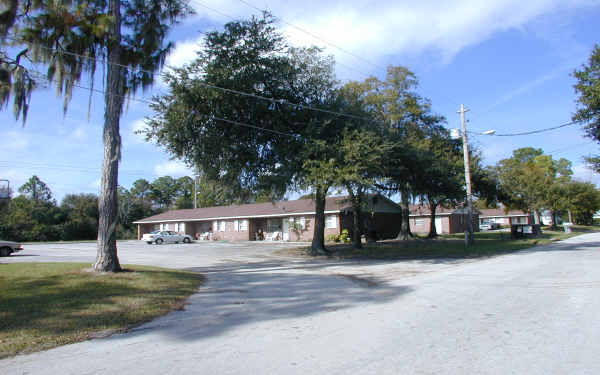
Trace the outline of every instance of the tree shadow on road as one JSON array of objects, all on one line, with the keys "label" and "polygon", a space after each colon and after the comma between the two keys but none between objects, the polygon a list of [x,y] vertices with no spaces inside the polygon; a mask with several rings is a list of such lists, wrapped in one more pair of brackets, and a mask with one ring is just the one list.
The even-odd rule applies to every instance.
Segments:
[{"label": "tree shadow on road", "polygon": [[[385,303],[401,297],[414,289],[408,286],[396,286],[377,278],[346,274],[342,271],[337,274],[326,274],[317,272],[320,268],[332,266],[330,262],[325,263],[313,262],[290,262],[283,260],[268,260],[270,261],[248,263],[242,262],[230,262],[214,267],[194,267],[186,270],[203,273],[209,280],[201,290],[189,299],[189,303],[184,311],[175,312],[139,328],[135,331],[150,329],[161,331],[173,340],[193,341],[219,335],[243,325],[268,321],[302,318],[319,314],[327,314],[362,306]],[[350,265],[356,262],[338,262],[338,265]]]}]

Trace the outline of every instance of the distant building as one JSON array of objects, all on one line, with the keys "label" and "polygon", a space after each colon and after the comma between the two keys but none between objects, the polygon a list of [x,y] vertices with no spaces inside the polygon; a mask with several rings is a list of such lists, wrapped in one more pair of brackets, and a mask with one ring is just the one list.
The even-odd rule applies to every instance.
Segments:
[{"label": "distant building", "polygon": [[500,225],[508,226],[514,224],[534,224],[533,215],[527,213],[519,210],[510,210],[506,212],[501,208],[494,209],[479,209],[479,224],[488,223],[496,223]]},{"label": "distant building", "polygon": [[[268,239],[288,241],[309,241],[313,239],[315,216],[315,204],[311,198],[291,201],[212,207],[194,209],[172,210],[134,222],[138,227],[138,240],[145,234],[155,230],[168,230],[188,234],[198,238],[217,240],[242,241],[261,239]],[[363,211],[363,220],[373,228],[378,239],[395,238],[400,230],[401,208],[397,204],[385,197],[378,195],[369,195]],[[350,203],[346,197],[328,197],[326,201],[325,214],[325,236],[340,234],[343,229],[352,230],[353,216]]]},{"label": "distant building", "polygon": [[[436,230],[438,234],[443,234],[462,233],[468,229],[468,213],[466,208],[449,208],[440,207],[436,208],[435,221]],[[431,213],[428,205],[410,205],[410,228],[412,233],[419,234],[424,234],[429,233],[431,220]],[[473,217],[473,227],[474,231],[479,231],[478,211],[474,208]]]}]

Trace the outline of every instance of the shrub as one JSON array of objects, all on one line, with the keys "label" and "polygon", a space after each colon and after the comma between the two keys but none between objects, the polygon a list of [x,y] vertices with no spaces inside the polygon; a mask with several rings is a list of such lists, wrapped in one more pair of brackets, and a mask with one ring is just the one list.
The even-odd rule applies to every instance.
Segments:
[{"label": "shrub", "polygon": [[351,238],[348,230],[344,228],[339,236],[339,240],[338,243],[340,241],[344,243],[348,243],[351,242]]}]

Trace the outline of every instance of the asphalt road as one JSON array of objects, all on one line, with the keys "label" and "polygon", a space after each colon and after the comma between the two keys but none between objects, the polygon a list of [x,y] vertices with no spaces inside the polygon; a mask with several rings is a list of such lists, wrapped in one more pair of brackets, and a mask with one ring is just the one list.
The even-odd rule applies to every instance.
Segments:
[{"label": "asphalt road", "polygon": [[[546,247],[477,261],[347,262],[310,261],[280,258],[272,254],[271,247],[250,247],[195,250],[174,245],[169,256],[161,256],[163,249],[119,246],[122,263],[145,263],[198,270],[208,276],[208,282],[189,302],[185,311],[177,311],[127,333],[0,361],[0,374],[438,374],[600,374],[600,322],[600,234],[588,234]],[[74,244],[60,250],[30,250],[38,253],[37,259],[90,260],[94,257]]]}]

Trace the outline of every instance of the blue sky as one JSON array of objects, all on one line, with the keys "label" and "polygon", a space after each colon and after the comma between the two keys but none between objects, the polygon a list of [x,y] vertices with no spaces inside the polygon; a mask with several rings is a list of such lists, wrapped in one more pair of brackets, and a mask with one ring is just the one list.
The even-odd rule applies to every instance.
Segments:
[{"label": "blue sky", "polygon": [[[600,28],[596,25],[600,15],[600,1],[577,0],[563,1],[539,0],[520,1],[506,0],[431,1],[409,2],[355,1],[307,1],[300,2],[247,0],[250,4],[270,10],[281,19],[281,28],[295,45],[319,45],[336,58],[338,76],[342,81],[363,79],[368,75],[383,76],[386,65],[404,65],[416,73],[420,81],[420,93],[432,101],[434,111],[445,116],[449,128],[458,127],[460,118],[456,112],[462,102],[468,109],[469,129],[478,132],[493,129],[500,133],[513,133],[549,127],[568,122],[575,108],[572,71],[586,61],[595,43],[600,43]],[[53,87],[35,92],[26,126],[14,120],[10,106],[1,112],[0,179],[8,179],[15,190],[34,173],[48,184],[59,200],[66,194],[78,192],[98,193],[103,150],[102,143],[103,96],[94,93],[89,122],[87,108],[88,90],[76,89],[66,117],[62,113],[62,99],[55,96]],[[585,168],[581,157],[598,152],[598,145],[585,137],[579,127],[566,128],[530,136],[513,137],[471,136],[471,142],[482,150],[486,163],[493,164],[511,154],[513,149],[529,146],[541,148],[557,158],[564,157],[572,161],[576,178],[600,184],[600,177]],[[147,143],[132,132],[143,127],[143,117],[152,115],[146,104],[131,100],[121,122],[123,149],[119,180],[128,189],[137,178],[153,179],[163,175],[181,176],[189,174],[189,170],[157,147]],[[217,30],[231,18],[245,18],[258,12],[239,0],[191,0],[197,14],[174,29],[170,37],[178,44],[167,63],[179,66],[192,58],[204,31]],[[137,98],[147,98],[166,89],[157,83],[151,91],[137,94]],[[320,36],[316,39],[298,29]],[[352,53],[343,52],[330,44]]]}]

